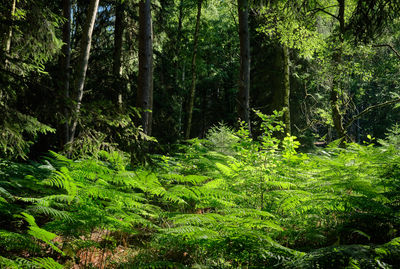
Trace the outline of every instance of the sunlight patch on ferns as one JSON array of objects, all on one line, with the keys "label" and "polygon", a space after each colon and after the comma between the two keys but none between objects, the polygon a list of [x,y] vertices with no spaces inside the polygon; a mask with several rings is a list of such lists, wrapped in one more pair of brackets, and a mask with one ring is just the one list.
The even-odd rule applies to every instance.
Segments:
[{"label": "sunlight patch on ferns", "polygon": [[28,233],[29,234],[35,238],[36,238],[46,243],[54,250],[64,255],[66,254],[56,246],[55,245],[55,244],[51,242],[53,239],[57,237],[57,235],[41,228],[36,224],[35,219],[32,215],[28,214],[29,213],[22,212],[21,214],[25,221],[29,224],[29,228]]}]

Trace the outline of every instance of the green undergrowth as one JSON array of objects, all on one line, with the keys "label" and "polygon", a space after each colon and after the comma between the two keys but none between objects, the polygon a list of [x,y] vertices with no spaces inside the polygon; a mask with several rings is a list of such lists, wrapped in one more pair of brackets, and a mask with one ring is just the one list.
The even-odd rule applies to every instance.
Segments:
[{"label": "green undergrowth", "polygon": [[17,163],[0,160],[0,268],[71,268],[75,265],[86,268],[395,268],[400,262],[399,216],[400,198],[400,149],[399,128],[394,127],[385,140],[379,141],[380,147],[369,141],[363,145],[349,144],[344,149],[334,144],[309,154],[296,153],[299,143],[289,135],[281,141],[272,135],[283,130],[283,125],[276,120],[282,115],[265,116],[259,113],[263,135],[256,140],[252,139],[244,125],[236,132],[223,125],[211,129],[206,140],[194,139],[181,146],[177,153],[170,156],[152,155],[154,166],[130,168],[128,156],[123,153],[99,151],[95,157],[72,160],[52,151],[39,163]]}]

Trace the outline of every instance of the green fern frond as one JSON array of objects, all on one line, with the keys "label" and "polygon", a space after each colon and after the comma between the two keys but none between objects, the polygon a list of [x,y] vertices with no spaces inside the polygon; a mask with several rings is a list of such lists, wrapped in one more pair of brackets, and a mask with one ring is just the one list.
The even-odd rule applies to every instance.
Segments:
[{"label": "green fern frond", "polygon": [[233,177],[237,175],[238,175],[237,171],[234,170],[230,167],[226,165],[219,163],[217,163],[215,164],[218,169],[224,176],[229,177]]},{"label": "green fern frond", "polygon": [[77,194],[77,187],[69,172],[69,171],[66,167],[62,167],[61,166],[60,171],[54,171],[51,176],[43,181],[42,180],[42,184],[43,184],[56,187],[61,189],[65,189],[70,197],[71,197],[71,201],[74,199]]},{"label": "green fern frond", "polygon": [[69,167],[73,162],[73,161],[69,159],[63,155],[62,155],[50,150],[49,153],[49,154],[51,158],[47,160],[56,167],[58,168],[65,167]]},{"label": "green fern frond", "polygon": [[47,258],[32,258],[28,260],[32,262],[32,264],[40,268],[47,269],[62,269],[65,267],[55,261],[51,258],[49,257],[45,257]]},{"label": "green fern frond", "polygon": [[8,201],[7,200],[11,202],[13,202],[15,200],[14,196],[7,191],[7,190],[2,187],[0,187],[0,198],[4,198],[4,201]]},{"label": "green fern frond", "polygon": [[297,185],[291,182],[277,181],[272,180],[268,180],[263,182],[268,190],[282,190],[297,189],[298,187]]},{"label": "green fern frond", "polygon": [[54,250],[64,255],[65,255],[60,249],[51,242],[57,235],[41,228],[36,224],[35,219],[33,216],[25,212],[20,213],[24,219],[28,222],[29,226],[28,234],[48,244]]},{"label": "green fern frond", "polygon": [[177,197],[181,197],[182,199],[186,199],[197,200],[199,197],[199,193],[196,188],[189,188],[185,186],[181,185],[177,185],[170,188],[169,188],[167,192],[172,195]]},{"label": "green fern frond", "polygon": [[8,251],[12,252],[13,251],[28,250],[32,251],[37,247],[29,237],[28,239],[25,235],[18,233],[5,230],[0,230],[0,245],[2,249]]},{"label": "green fern frond", "polygon": [[175,181],[178,183],[190,183],[194,185],[198,185],[209,179],[210,178],[206,176],[196,175],[184,175],[172,173],[168,174],[162,174],[158,176],[161,178],[163,178],[169,180]]},{"label": "green fern frond", "polygon": [[24,267],[21,267],[21,264],[14,260],[1,256],[0,257],[0,268],[15,269],[20,269]]},{"label": "green fern frond", "polygon": [[272,219],[276,217],[276,216],[269,212],[261,210],[250,208],[225,208],[217,211],[222,214],[227,214],[239,217],[248,217],[266,219]]},{"label": "green fern frond", "polygon": [[199,190],[214,189],[222,189],[227,187],[227,183],[225,179],[221,178],[216,178],[218,179],[215,179],[206,183],[199,188]]},{"label": "green fern frond", "polygon": [[55,209],[55,208],[50,207],[46,206],[37,205],[27,208],[28,212],[35,214],[41,214],[52,217],[55,219],[62,220],[69,222],[73,222],[74,220],[70,214],[69,212]]},{"label": "green fern frond", "polygon": [[178,235],[184,238],[186,238],[190,240],[210,239],[217,238],[219,237],[219,233],[210,229],[209,229],[202,227],[186,225],[185,226],[181,226],[173,228],[165,229],[163,230],[164,234],[171,235]]}]

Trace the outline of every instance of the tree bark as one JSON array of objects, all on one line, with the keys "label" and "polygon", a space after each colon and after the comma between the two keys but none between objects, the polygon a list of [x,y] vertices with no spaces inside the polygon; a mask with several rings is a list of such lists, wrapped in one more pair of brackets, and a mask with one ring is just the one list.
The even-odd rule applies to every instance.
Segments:
[{"label": "tree bark", "polygon": [[[341,138],[346,139],[346,131],[343,125],[343,117],[340,111],[339,96],[339,83],[337,78],[334,78],[331,89],[330,98],[332,119],[333,121],[334,127],[340,139]],[[333,54],[333,66],[339,66],[342,62],[342,47],[344,39],[345,25],[345,0],[337,0],[339,5],[339,9],[337,19],[339,22],[339,34],[338,38],[339,40],[339,44],[337,52]],[[334,76],[338,76],[338,72],[335,73]]]},{"label": "tree bark", "polygon": [[[175,75],[174,81],[176,90],[174,91],[179,93],[181,88],[182,90],[184,83],[184,79],[180,79],[179,74],[179,70],[181,69],[182,70],[182,78],[184,78],[184,62],[182,68],[179,67],[181,63],[182,65],[182,61],[180,61],[181,43],[182,35],[182,28],[184,15],[183,10],[183,0],[180,0],[179,7],[179,14],[177,31],[176,40],[176,44],[174,49],[175,51],[176,60],[174,61]],[[181,134],[182,128],[182,112],[184,108],[184,103],[182,100],[182,105],[179,106],[178,119],[178,133]],[[184,98],[180,96],[181,100],[185,99]]]},{"label": "tree bark", "polygon": [[61,91],[63,92],[65,100],[65,104],[64,114],[66,121],[64,127],[64,137],[66,144],[70,139],[69,113],[68,104],[70,97],[69,91],[70,85],[69,86],[70,73],[70,61],[71,35],[71,0],[62,0],[62,12],[63,16],[66,20],[63,25],[62,30],[62,35],[63,45],[61,49],[62,53],[59,59],[59,65],[60,71],[59,78],[60,76]]},{"label": "tree bark", "polygon": [[201,14],[201,12],[203,0],[198,0],[197,5],[197,14],[195,30],[194,35],[194,39],[193,50],[191,66],[192,77],[191,88],[189,94],[189,99],[187,111],[187,119],[186,126],[185,139],[189,139],[190,135],[192,120],[195,94],[196,82],[196,59],[198,43],[198,36],[200,24]]},{"label": "tree bark", "polygon": [[138,82],[137,103],[137,107],[142,108],[142,125],[144,133],[151,136],[152,115],[153,103],[153,39],[150,0],[141,0],[139,4],[139,69]]},{"label": "tree bark", "polygon": [[80,58],[79,65],[77,69],[77,93],[78,91],[77,101],[74,113],[74,121],[71,129],[71,133],[70,137],[69,142],[73,142],[80,113],[81,106],[83,97],[84,86],[89,59],[90,53],[91,43],[94,26],[98,8],[99,0],[90,0],[89,7],[84,28],[82,35],[80,53]]},{"label": "tree bark", "polygon": [[123,87],[121,87],[122,63],[121,65],[122,46],[123,42],[124,22],[124,4],[119,2],[116,5],[114,31],[114,40],[113,65],[114,85],[114,89],[117,93],[117,102],[120,109],[122,108],[122,102],[123,104],[122,95],[122,91]]},{"label": "tree bark", "polygon": [[[8,28],[5,39],[4,40],[4,51],[6,55],[9,55],[11,51],[11,44],[13,28],[13,18],[15,13],[16,5],[16,0],[13,0],[11,5],[11,9],[9,15],[10,22],[11,22]],[[6,66],[8,65],[8,62],[6,58],[4,62],[5,67]]]},{"label": "tree bark", "polygon": [[287,134],[291,134],[291,128],[290,107],[290,65],[289,50],[287,46],[283,45],[282,44],[283,56],[283,86],[284,90],[283,99],[283,104],[284,110],[283,119],[285,131],[285,135]]},{"label": "tree bark", "polygon": [[250,64],[251,60],[250,55],[250,42],[248,20],[248,15],[249,5],[248,0],[237,0],[238,9],[239,27],[240,51],[240,68],[239,83],[238,102],[237,107],[238,111],[238,115],[241,121],[245,121],[247,125],[249,130],[251,131],[250,117],[250,108],[249,104],[250,98]]},{"label": "tree bark", "polygon": [[284,133],[278,134],[277,135],[278,138],[283,139],[286,135],[291,133],[290,103],[290,66],[289,51],[288,47],[275,40],[273,45],[271,45],[271,50],[270,54],[274,55],[274,59],[272,63],[272,69],[270,65],[269,78],[269,90],[272,94],[271,95],[271,105],[270,109],[267,113],[271,113],[274,111],[283,111],[283,115],[282,120],[284,124]]}]

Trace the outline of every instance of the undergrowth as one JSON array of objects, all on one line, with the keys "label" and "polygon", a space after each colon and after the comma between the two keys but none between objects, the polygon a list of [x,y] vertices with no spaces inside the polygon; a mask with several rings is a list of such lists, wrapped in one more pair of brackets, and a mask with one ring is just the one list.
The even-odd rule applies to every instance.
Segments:
[{"label": "undergrowth", "polygon": [[213,128],[204,140],[194,139],[181,146],[179,152],[171,156],[152,155],[154,166],[131,169],[129,157],[121,152],[100,150],[92,157],[72,160],[52,151],[39,163],[17,163],[0,160],[0,268],[11,268],[120,268],[365,268],[395,268],[400,263],[399,238],[400,176],[399,127],[394,127],[385,140],[378,141],[381,146],[374,145],[372,139],[363,145],[348,144],[346,148],[337,148],[337,143],[309,154],[296,153],[299,144],[295,137],[287,136],[281,141],[273,136],[284,129],[279,121],[280,113],[269,116],[258,113],[262,122],[263,136],[252,139],[244,125],[236,132],[223,125]]}]

